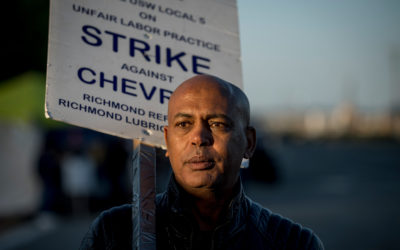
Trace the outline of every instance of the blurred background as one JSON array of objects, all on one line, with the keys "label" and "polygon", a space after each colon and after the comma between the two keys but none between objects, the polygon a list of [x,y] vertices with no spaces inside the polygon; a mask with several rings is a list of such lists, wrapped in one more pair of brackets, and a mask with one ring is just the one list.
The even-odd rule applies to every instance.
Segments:
[{"label": "blurred background", "polygon": [[[271,210],[313,229],[323,241],[327,249],[398,249],[397,236],[400,231],[400,100],[400,2],[387,0],[309,1],[238,1],[244,88],[250,99],[254,123],[258,130],[258,148],[247,169],[242,169],[242,179],[248,195]],[[45,72],[46,68],[49,0],[19,0],[4,2],[4,14],[0,15],[2,36],[1,43],[3,61],[0,76],[0,249],[77,249],[93,218],[102,210],[131,200],[130,178],[132,142],[123,139],[49,120],[44,119]],[[170,176],[170,168],[162,150],[157,148],[157,191],[162,192]]]}]

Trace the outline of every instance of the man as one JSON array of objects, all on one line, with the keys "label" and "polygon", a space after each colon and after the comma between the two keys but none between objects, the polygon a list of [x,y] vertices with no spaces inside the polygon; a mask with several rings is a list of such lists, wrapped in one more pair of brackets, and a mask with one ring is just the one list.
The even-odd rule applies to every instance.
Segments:
[{"label": "man", "polygon": [[[182,83],[171,96],[168,109],[168,125],[164,130],[167,152],[173,171],[167,191],[157,196],[156,200],[157,240],[157,249],[323,249],[322,243],[313,232],[278,215],[272,213],[249,199],[244,193],[239,176],[239,170],[243,158],[250,158],[256,146],[256,131],[249,124],[249,102],[244,93],[235,86],[214,76],[198,75]],[[130,205],[125,205],[105,212],[96,220],[82,243],[82,249],[129,249],[131,244]]]}]

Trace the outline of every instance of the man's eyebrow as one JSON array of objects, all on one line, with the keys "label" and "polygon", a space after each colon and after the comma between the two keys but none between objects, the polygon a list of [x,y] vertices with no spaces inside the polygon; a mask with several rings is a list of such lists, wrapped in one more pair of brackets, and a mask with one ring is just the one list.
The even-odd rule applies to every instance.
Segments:
[{"label": "man's eyebrow", "polygon": [[224,114],[210,114],[206,115],[207,120],[208,119],[217,118],[221,118],[229,120],[230,120],[232,119],[228,116]]},{"label": "man's eyebrow", "polygon": [[194,117],[192,115],[187,113],[183,113],[179,112],[180,113],[175,114],[174,119],[179,118],[190,118]]},{"label": "man's eyebrow", "polygon": [[[231,123],[233,123],[233,120],[228,116],[224,114],[208,114],[207,116],[206,114],[206,119],[221,118],[226,120]],[[186,113],[180,112],[176,114],[175,113],[174,119],[181,118],[193,118],[193,115]]]},{"label": "man's eyebrow", "polygon": [[234,124],[233,120],[228,116],[224,114],[210,114],[206,116],[207,120],[216,118],[220,118],[226,120],[228,123],[233,124]]}]

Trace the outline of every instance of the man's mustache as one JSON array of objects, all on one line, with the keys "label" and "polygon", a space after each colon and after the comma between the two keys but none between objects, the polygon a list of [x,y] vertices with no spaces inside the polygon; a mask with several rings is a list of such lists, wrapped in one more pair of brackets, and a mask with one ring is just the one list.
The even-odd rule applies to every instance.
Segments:
[{"label": "man's mustache", "polygon": [[189,163],[211,162],[215,162],[216,156],[214,152],[211,152],[207,150],[198,150],[188,155],[184,158],[184,164]]}]

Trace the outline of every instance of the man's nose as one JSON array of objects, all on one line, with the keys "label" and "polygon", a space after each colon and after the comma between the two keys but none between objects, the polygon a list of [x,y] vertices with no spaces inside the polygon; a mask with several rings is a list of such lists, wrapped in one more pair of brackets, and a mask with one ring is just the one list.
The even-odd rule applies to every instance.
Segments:
[{"label": "man's nose", "polygon": [[197,124],[192,131],[192,145],[199,147],[202,146],[208,146],[212,144],[213,142],[212,132],[211,131],[208,125],[204,124]]}]

